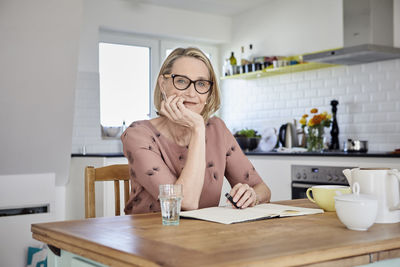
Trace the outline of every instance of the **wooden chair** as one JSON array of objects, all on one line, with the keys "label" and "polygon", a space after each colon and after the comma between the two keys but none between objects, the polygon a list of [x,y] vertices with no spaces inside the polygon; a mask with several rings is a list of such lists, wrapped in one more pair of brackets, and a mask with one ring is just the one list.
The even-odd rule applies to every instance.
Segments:
[{"label": "wooden chair", "polygon": [[95,182],[100,181],[114,181],[115,208],[115,215],[118,216],[120,215],[120,188],[119,183],[122,179],[124,182],[124,195],[125,203],[128,202],[130,189],[129,188],[129,169],[128,164],[120,164],[116,165],[112,165],[104,167],[96,168],[88,165],[85,169],[85,218],[92,218],[96,217],[95,210]]}]

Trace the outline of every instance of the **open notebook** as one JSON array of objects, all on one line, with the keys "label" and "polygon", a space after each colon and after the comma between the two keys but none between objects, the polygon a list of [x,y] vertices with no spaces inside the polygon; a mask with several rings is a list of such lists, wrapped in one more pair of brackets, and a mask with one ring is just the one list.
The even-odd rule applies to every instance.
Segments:
[{"label": "open notebook", "polygon": [[181,211],[180,215],[183,217],[199,219],[209,221],[225,224],[229,224],[249,221],[279,217],[299,216],[304,215],[315,214],[325,212],[321,209],[316,209],[297,207],[284,205],[274,204],[261,204],[250,208],[242,209],[238,209],[228,206],[213,207],[195,210],[187,211]]}]

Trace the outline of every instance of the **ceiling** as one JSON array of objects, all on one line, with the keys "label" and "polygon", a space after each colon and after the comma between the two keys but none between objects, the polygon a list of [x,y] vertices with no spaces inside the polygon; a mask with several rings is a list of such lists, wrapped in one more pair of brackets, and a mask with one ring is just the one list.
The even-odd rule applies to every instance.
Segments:
[{"label": "ceiling", "polygon": [[140,0],[140,2],[149,4],[186,10],[198,12],[208,13],[216,15],[227,16],[231,17],[243,12],[261,5],[267,2],[266,0]]}]

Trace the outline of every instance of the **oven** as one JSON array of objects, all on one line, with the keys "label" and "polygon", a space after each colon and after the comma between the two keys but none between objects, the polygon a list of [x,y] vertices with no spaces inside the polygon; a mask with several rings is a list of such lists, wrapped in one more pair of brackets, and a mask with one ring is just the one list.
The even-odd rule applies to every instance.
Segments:
[{"label": "oven", "polygon": [[304,165],[291,165],[291,191],[292,199],[296,199],[307,198],[306,194],[307,188],[317,185],[343,185],[347,186],[349,185],[345,177],[342,172],[345,169],[350,169],[355,167],[348,167],[326,166]]}]

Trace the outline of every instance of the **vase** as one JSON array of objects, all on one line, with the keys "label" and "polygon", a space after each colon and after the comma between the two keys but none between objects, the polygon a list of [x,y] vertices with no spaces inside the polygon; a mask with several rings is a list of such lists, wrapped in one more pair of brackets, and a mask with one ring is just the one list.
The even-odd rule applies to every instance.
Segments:
[{"label": "vase", "polygon": [[322,152],[324,148],[323,142],[324,136],[324,130],[323,126],[319,126],[315,127],[310,127],[308,128],[307,141],[307,150],[310,152]]}]

